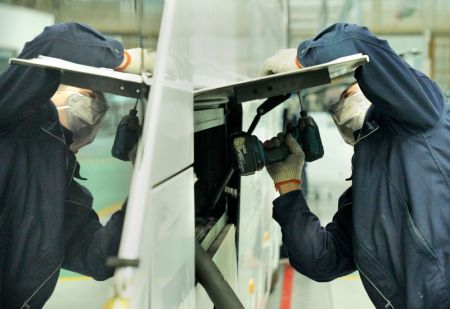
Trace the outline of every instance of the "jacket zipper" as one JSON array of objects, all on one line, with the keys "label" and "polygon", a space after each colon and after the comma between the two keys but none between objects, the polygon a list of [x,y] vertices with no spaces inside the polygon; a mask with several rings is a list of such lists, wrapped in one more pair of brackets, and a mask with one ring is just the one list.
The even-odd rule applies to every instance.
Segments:
[{"label": "jacket zipper", "polygon": [[46,129],[42,127],[39,128],[47,134],[54,138],[60,142],[66,145],[68,144],[65,141],[53,134],[49,131]]},{"label": "jacket zipper", "polygon": [[[62,266],[62,262],[60,262],[57,268],[53,271],[51,273],[41,284],[32,294],[22,305],[20,308],[23,309],[30,308],[28,304],[28,303],[39,291],[48,281],[61,267]],[[66,144],[65,142],[42,127],[40,127],[40,129],[60,142]],[[73,174],[74,170],[72,173]]]},{"label": "jacket zipper", "polygon": [[363,136],[356,141],[354,146],[356,146],[356,144],[368,137],[373,133],[379,130],[379,127],[377,127],[371,131],[367,134]]},{"label": "jacket zipper", "polygon": [[424,247],[425,249],[432,257],[437,259],[437,257],[429,246],[423,235],[419,229],[417,227],[406,204],[406,202],[402,204],[404,205],[408,220],[411,225],[412,229],[413,229],[414,235],[419,243],[419,245]]},{"label": "jacket zipper", "polygon": [[385,308],[388,309],[395,309],[393,305],[391,303],[376,286],[369,278],[360,268],[356,262],[355,260],[355,264],[358,269],[358,270],[367,280],[376,290],[383,298],[387,303],[386,302]]},{"label": "jacket zipper", "polygon": [[62,262],[60,262],[58,266],[41,284],[32,294],[23,304],[20,308],[22,309],[29,308],[28,304],[27,304],[38,292],[48,281],[61,267],[62,266]]}]

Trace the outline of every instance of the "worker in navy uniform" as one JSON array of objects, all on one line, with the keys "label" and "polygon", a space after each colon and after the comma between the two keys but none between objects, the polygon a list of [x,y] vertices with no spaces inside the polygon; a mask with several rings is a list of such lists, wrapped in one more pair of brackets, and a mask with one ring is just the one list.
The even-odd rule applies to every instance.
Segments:
[{"label": "worker in navy uniform", "polygon": [[355,70],[356,83],[342,95],[340,102],[330,108],[333,119],[345,141],[354,147],[351,187],[339,198],[337,211],[331,223],[323,227],[318,219],[310,210],[303,196],[299,177],[304,161],[304,153],[291,135],[281,134],[268,142],[266,147],[276,147],[285,141],[292,153],[285,161],[266,167],[281,195],[274,202],[273,217],[281,225],[283,242],[286,247],[291,265],[298,271],[316,281],[329,281],[358,270],[365,289],[376,308],[450,308],[450,107],[436,83],[422,73],[411,67],[391,49],[387,42],[376,37],[367,28],[351,24],[335,24],[319,33],[315,38],[302,42],[297,49],[286,50],[271,57],[262,66],[263,75],[325,63],[344,56],[361,53],[369,56],[370,61]]},{"label": "worker in navy uniform", "polygon": [[[81,178],[75,154],[78,149],[92,142],[108,106],[101,93],[60,85],[60,71],[32,67],[12,65],[0,78],[0,308],[41,308],[53,292],[61,267],[100,280],[105,280],[113,275],[113,270],[105,265],[106,256],[117,254],[124,216],[124,209],[117,211],[103,227],[92,207],[93,198],[89,191],[74,179]],[[46,27],[42,33],[26,44],[18,57],[28,59],[41,55],[54,57],[85,65],[122,70],[126,72],[138,73],[142,65],[142,51],[137,49],[125,50],[120,42],[107,37],[85,25],[74,23],[66,23]]]}]

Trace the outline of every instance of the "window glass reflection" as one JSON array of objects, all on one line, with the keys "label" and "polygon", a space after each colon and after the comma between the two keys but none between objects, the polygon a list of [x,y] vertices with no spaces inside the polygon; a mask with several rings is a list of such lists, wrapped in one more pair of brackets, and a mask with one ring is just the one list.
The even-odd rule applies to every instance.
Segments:
[{"label": "window glass reflection", "polygon": [[[0,74],[7,70],[9,59],[16,56],[22,49],[25,43],[33,39],[47,26],[58,23],[75,22],[86,24],[105,35],[121,41],[125,49],[140,47],[152,50],[156,50],[163,7],[163,0],[17,0],[3,0],[0,4],[0,19],[3,26],[0,29]],[[80,174],[89,180],[82,182],[91,192],[94,197],[94,207],[104,224],[114,211],[120,208],[128,193],[132,172],[132,166],[130,162],[119,161],[111,156],[111,149],[119,122],[135,105],[136,99],[118,96],[106,93],[105,96],[110,106],[95,141],[76,154],[81,166]],[[62,270],[57,287],[45,308],[101,308],[107,299],[110,286],[108,282],[96,282],[78,274]],[[139,115],[142,122],[142,104],[138,104]]]}]

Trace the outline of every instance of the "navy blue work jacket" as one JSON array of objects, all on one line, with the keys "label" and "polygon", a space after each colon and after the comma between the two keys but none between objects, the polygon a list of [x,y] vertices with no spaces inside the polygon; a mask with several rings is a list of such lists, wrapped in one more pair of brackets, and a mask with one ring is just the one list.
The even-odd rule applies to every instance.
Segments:
[{"label": "navy blue work jacket", "polygon": [[370,62],[355,70],[355,76],[364,94],[372,103],[354,149],[352,187],[341,196],[338,210],[333,219],[326,227],[322,227],[318,219],[309,209],[301,191],[296,191],[283,195],[274,201],[273,217],[281,224],[284,243],[287,249],[290,261],[298,271],[317,281],[329,281],[358,269],[364,286],[370,298],[377,308],[450,308],[450,108],[437,85],[425,75],[411,67],[389,47],[387,42],[374,36],[367,28],[349,24],[335,24],[318,34],[315,38],[301,43],[298,48],[298,59],[304,67],[327,62],[343,56],[360,53],[370,56]]},{"label": "navy blue work jacket", "polygon": [[[56,109],[50,100],[60,83],[60,72],[32,67],[13,65],[0,78],[0,308],[41,308],[52,293],[61,267],[102,280],[112,276],[112,270],[105,266],[106,255],[117,253],[123,219],[123,210],[116,213],[104,227],[99,223],[98,217],[92,209],[92,197],[88,191],[72,179],[76,166],[75,156],[68,148],[71,134],[60,125]],[[120,65],[123,59],[123,48],[119,42],[108,38],[84,25],[72,23],[47,26],[40,35],[25,45],[19,57],[28,59],[42,55],[55,57],[82,64],[100,67],[114,68]]]}]

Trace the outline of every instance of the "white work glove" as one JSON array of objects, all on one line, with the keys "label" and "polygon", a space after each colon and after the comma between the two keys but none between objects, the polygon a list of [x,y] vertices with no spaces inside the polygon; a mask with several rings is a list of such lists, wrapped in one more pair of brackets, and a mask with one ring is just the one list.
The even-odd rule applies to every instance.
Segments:
[{"label": "white work glove", "polygon": [[280,183],[290,180],[300,180],[305,158],[305,154],[298,143],[291,134],[279,133],[277,136],[268,141],[264,142],[264,148],[269,149],[278,147],[284,142],[288,147],[291,153],[288,157],[282,161],[271,164],[266,166],[267,171],[273,180],[276,186]]},{"label": "white work glove", "polygon": [[145,49],[137,48],[128,49],[124,50],[124,55],[126,63],[123,67],[118,68],[118,70],[129,73],[140,74],[141,70],[152,73],[154,68],[156,52]]},{"label": "white work glove", "polygon": [[292,48],[290,49],[284,49],[280,50],[274,55],[265,60],[260,69],[260,76],[264,76],[284,72],[286,72],[299,69],[297,58],[297,48]]}]

